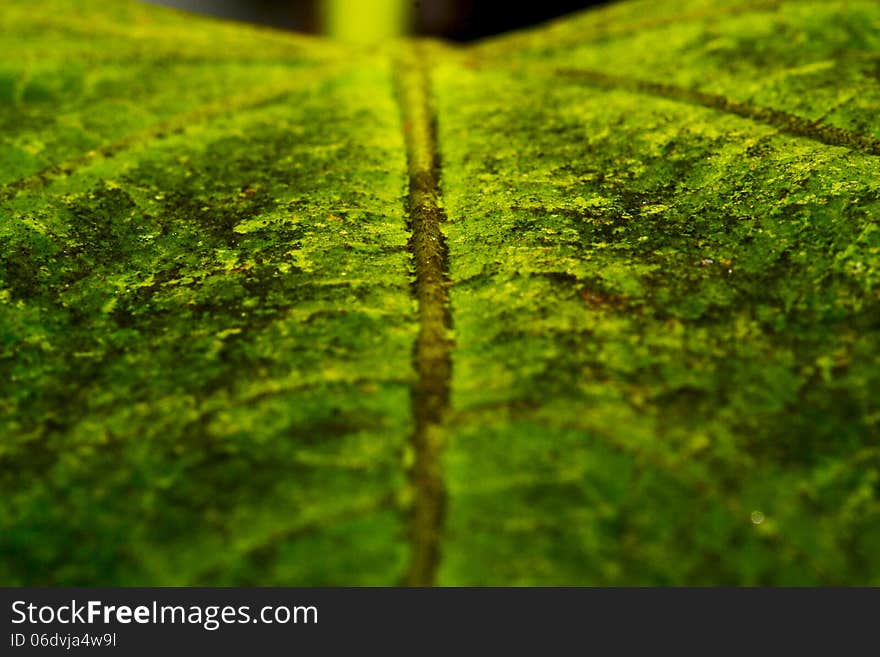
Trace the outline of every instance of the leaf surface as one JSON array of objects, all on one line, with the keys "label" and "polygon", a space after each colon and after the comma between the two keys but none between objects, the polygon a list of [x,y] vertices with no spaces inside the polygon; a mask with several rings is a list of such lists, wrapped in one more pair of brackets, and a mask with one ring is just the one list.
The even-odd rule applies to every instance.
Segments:
[{"label": "leaf surface", "polygon": [[203,19],[129,2],[4,2],[0,59],[0,582],[7,584],[495,584],[880,584],[880,226],[879,11],[873,1],[625,2],[466,48],[404,42],[367,49]]}]

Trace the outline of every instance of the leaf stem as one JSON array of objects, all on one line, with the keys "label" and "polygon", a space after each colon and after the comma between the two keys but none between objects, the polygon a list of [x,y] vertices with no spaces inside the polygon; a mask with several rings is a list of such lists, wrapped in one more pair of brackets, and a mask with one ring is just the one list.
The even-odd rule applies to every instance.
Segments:
[{"label": "leaf stem", "polygon": [[330,36],[345,41],[364,44],[375,43],[405,35],[408,31],[410,23],[410,3],[405,0],[322,0],[324,32]]}]

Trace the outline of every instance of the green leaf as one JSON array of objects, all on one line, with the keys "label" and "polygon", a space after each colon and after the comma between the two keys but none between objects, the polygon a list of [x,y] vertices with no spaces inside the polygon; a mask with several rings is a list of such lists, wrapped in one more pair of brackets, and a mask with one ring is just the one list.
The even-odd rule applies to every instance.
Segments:
[{"label": "green leaf", "polygon": [[197,18],[124,0],[12,0],[0,13],[0,407],[0,584],[501,585],[880,584],[880,56],[880,7],[867,0],[624,2],[465,48],[418,42],[360,47]]}]

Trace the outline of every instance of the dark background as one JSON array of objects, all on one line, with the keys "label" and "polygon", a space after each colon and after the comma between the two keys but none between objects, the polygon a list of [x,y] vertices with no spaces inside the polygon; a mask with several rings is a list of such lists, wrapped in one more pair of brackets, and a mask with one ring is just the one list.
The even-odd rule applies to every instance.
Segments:
[{"label": "dark background", "polygon": [[[608,0],[533,0],[525,2],[514,0],[504,3],[481,0],[413,0],[414,33],[462,41],[467,41],[532,25],[569,13],[600,4],[606,4]],[[320,28],[319,21],[318,0],[146,0],[153,3],[179,7],[190,11],[304,32],[317,32]]]}]

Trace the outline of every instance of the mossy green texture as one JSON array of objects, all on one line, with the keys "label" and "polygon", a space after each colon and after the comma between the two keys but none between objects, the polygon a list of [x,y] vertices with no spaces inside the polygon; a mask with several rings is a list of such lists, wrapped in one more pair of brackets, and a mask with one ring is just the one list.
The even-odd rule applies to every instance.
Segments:
[{"label": "mossy green texture", "polygon": [[880,5],[866,1],[627,1],[534,30],[455,50],[434,44],[419,50],[430,87],[432,118],[393,89],[404,43],[368,49],[211,21],[123,0],[13,0],[0,9],[0,584],[121,584],[391,585],[400,582],[412,553],[413,447],[419,309],[414,288],[406,134],[428,134],[440,187],[430,198],[443,210],[451,343],[450,397],[436,431],[445,513],[435,583],[457,585],[880,584],[880,157],[872,151],[880,133]]},{"label": "mossy green texture", "polygon": [[[194,113],[177,130],[131,143],[109,157],[95,156],[33,188],[16,192],[0,208],[2,380],[0,423],[0,581],[6,584],[219,584],[240,583],[379,584],[395,580],[406,556],[401,506],[405,503],[404,451],[409,433],[410,348],[416,329],[405,224],[406,160],[387,62],[368,60],[328,70],[325,59],[268,52],[268,63],[248,64],[233,53],[230,65],[207,59],[184,74],[177,60],[137,56],[137,66],[96,66],[80,95],[69,89],[43,103],[26,99],[33,80],[24,69],[13,82],[15,102],[3,106],[3,118],[18,129],[4,132],[8,179],[151,125],[172,113]],[[282,97],[267,103],[224,102],[270,84],[284,85]],[[52,152],[21,160],[17,148],[23,140],[39,140]],[[52,59],[55,70],[76,74],[76,67]],[[89,94],[114,75],[115,85]],[[200,111],[203,103],[219,104],[214,113]],[[54,112],[53,121],[41,127],[37,119]],[[86,132],[78,116],[94,120]]]},{"label": "mossy green texture", "polygon": [[[878,7],[873,3],[768,3],[736,13],[732,2],[682,7],[683,17],[652,25],[644,19],[658,3],[626,4],[551,27],[549,32],[502,40],[466,54],[468,67],[444,62],[434,74],[447,227],[455,338],[452,422],[444,464],[449,494],[449,518],[440,582],[472,584],[880,584],[880,223],[880,157],[816,141],[719,110],[606,84],[599,89],[559,70],[588,70],[708,91],[873,135],[877,132],[876,76]],[[631,32],[610,16],[630,9],[641,27]]]}]

